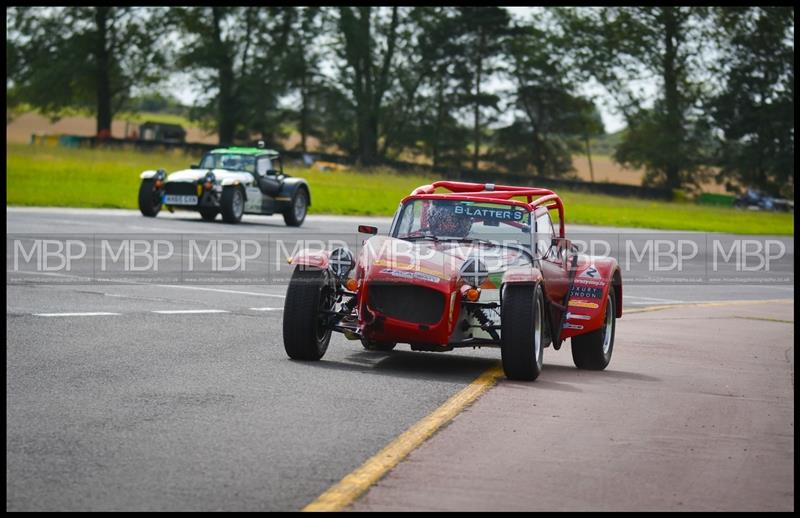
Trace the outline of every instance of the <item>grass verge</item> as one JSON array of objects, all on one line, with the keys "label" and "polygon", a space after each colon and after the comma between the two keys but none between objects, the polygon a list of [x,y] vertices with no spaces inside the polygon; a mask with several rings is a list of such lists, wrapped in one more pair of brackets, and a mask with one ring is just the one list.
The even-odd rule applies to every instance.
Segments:
[{"label": "grass verge", "polygon": [[[186,155],[180,151],[164,153],[147,153],[128,150],[96,150],[7,144],[7,170],[6,179],[7,205],[86,207],[136,208],[140,172],[147,169],[165,168],[168,172],[186,168],[192,163],[197,163],[200,157]],[[678,230],[723,232],[745,234],[794,235],[793,214],[749,212],[728,208],[703,206],[690,203],[671,203],[558,190],[565,202],[567,223]],[[323,172],[288,166],[287,173],[308,179],[311,189],[312,213],[363,215],[392,215],[398,206],[399,200],[415,187],[437,179],[426,175],[398,174],[387,170]]]}]

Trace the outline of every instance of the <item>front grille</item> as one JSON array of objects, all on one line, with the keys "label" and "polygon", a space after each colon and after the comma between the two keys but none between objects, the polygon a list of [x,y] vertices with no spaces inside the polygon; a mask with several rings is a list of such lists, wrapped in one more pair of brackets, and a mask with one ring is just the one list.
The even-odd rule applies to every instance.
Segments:
[{"label": "front grille", "polygon": [[371,284],[369,288],[368,303],[373,308],[389,317],[405,321],[424,324],[434,324],[440,320],[444,311],[445,297],[443,293],[424,287],[405,284]]},{"label": "front grille", "polygon": [[194,182],[167,182],[165,185],[166,194],[175,195],[197,195],[196,186],[197,184]]}]

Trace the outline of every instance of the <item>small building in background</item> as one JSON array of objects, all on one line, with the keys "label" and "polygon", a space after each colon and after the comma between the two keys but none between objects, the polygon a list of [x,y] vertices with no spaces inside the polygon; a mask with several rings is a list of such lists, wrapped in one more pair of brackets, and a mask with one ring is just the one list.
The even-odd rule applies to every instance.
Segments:
[{"label": "small building in background", "polygon": [[147,121],[139,126],[139,137],[141,140],[174,143],[184,143],[186,138],[186,131],[181,125],[175,124],[162,123]]}]

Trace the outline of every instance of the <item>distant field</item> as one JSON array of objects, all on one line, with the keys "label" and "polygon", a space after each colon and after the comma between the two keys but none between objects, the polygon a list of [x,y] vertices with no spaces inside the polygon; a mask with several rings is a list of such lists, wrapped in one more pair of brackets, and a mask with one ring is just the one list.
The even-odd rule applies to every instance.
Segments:
[{"label": "distant field", "polygon": [[[89,136],[96,134],[95,119],[77,114],[62,119],[56,123],[52,123],[45,117],[29,112],[18,117],[7,125],[7,143],[28,143],[32,132],[51,133],[64,133]],[[215,134],[207,134],[187,119],[178,116],[166,114],[138,113],[140,114],[120,114],[112,125],[112,135],[121,138],[125,135],[126,122],[137,125],[148,120],[160,122],[181,124],[187,131],[187,141],[214,144],[218,142]],[[600,153],[591,156],[595,182],[607,182],[631,185],[641,185],[644,170],[624,169],[607,154]],[[585,154],[575,154],[573,158],[573,165],[579,178],[585,181],[591,181],[591,175],[588,160]],[[290,149],[298,144],[300,139],[298,133],[292,133],[282,144],[286,149]],[[703,185],[703,191],[724,194],[724,187],[712,182]],[[312,137],[308,143],[311,149],[316,149],[319,145],[319,141]]]},{"label": "distant field", "polygon": [[[96,120],[87,116],[75,115],[66,116],[55,122],[51,122],[47,117],[30,112],[17,116],[7,127],[7,143],[28,143],[32,133],[61,134],[68,134],[84,136],[91,136],[96,134]],[[119,138],[125,138],[127,123],[129,131],[140,124],[147,121],[181,124],[187,131],[187,141],[214,144],[218,141],[216,135],[206,133],[201,129],[196,127],[187,119],[176,115],[155,113],[138,113],[136,114],[121,114],[116,117],[112,125],[112,136]]]},{"label": "distant field", "polygon": [[[6,183],[7,205],[136,208],[140,172],[147,169],[163,168],[169,171],[185,168],[199,160],[200,156],[187,156],[180,152],[168,153],[147,153],[127,151],[72,149],[14,144],[7,144],[7,172]],[[684,203],[657,202],[560,190],[559,194],[565,199],[567,223],[572,223],[682,230],[715,231],[748,234],[794,235],[793,218],[790,214],[758,213]],[[401,175],[386,171],[355,171],[323,172],[288,166],[287,172],[307,179],[311,185],[312,213],[379,215],[392,215],[400,199],[416,187],[437,179],[426,175]]]}]

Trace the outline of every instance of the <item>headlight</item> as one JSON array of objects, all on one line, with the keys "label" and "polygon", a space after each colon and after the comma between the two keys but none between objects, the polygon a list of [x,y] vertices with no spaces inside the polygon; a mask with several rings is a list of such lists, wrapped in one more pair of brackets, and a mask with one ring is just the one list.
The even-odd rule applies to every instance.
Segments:
[{"label": "headlight", "polygon": [[330,253],[329,260],[329,266],[336,276],[340,279],[344,279],[354,266],[353,254],[347,248],[337,248]]},{"label": "headlight", "polygon": [[476,257],[469,257],[461,267],[459,273],[460,277],[466,282],[474,287],[479,287],[488,276],[489,272],[484,262]]}]

